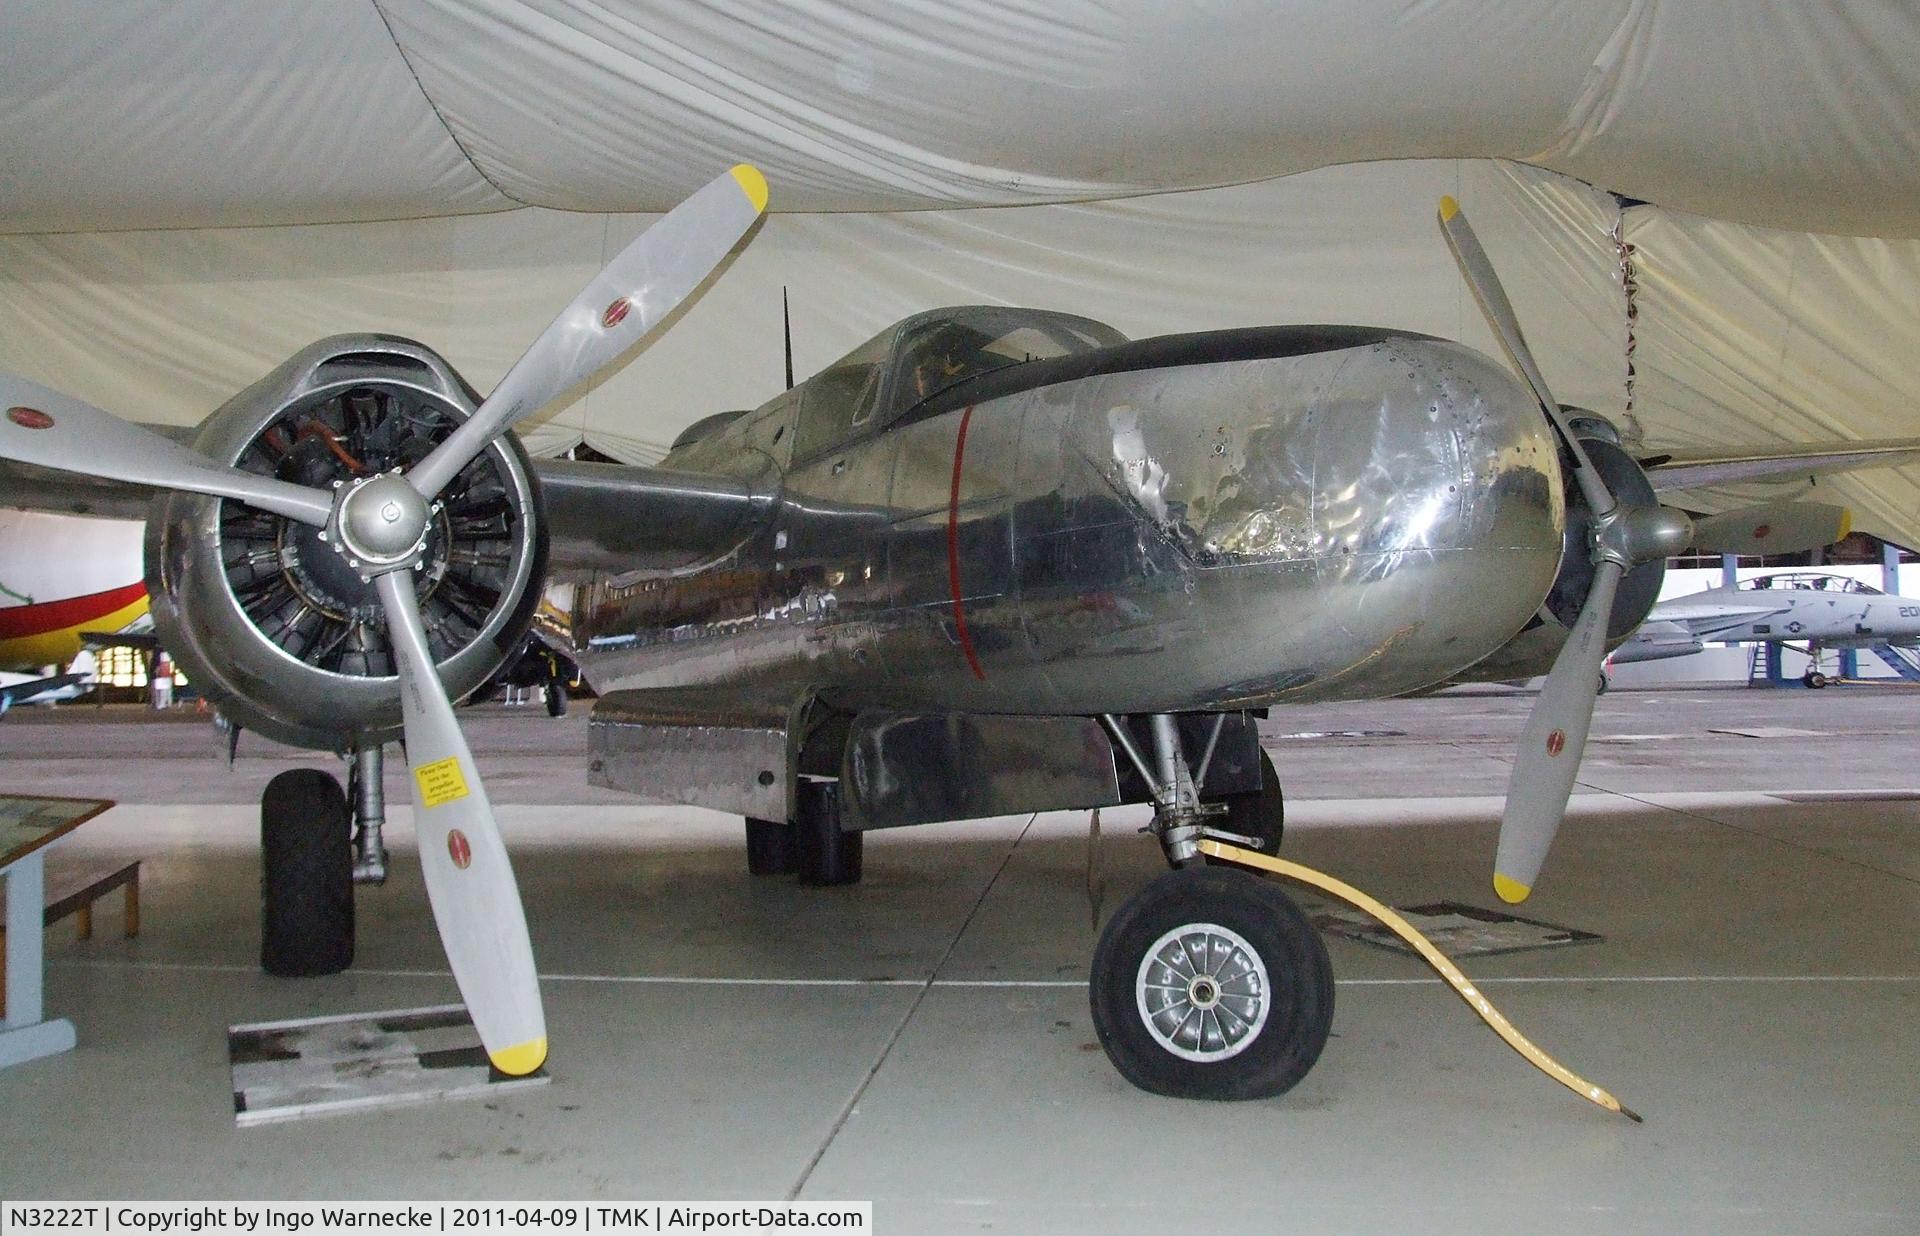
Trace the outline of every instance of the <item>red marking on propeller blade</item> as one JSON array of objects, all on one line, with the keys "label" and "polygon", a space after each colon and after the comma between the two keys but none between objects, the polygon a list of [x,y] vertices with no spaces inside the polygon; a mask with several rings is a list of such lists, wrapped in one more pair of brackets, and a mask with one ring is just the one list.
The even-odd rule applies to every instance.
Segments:
[{"label": "red marking on propeller blade", "polygon": [[1555,729],[1546,738],[1546,749],[1550,757],[1558,757],[1565,748],[1566,738],[1564,730]]},{"label": "red marking on propeller blade", "polygon": [[621,297],[610,303],[603,312],[602,321],[604,327],[610,329],[622,321],[628,314],[632,307],[632,302],[627,297]]},{"label": "red marking on propeller blade", "polygon": [[1770,535],[1772,529],[1770,524],[1761,524],[1754,531],[1752,536],[1756,539],[1763,539]]},{"label": "red marking on propeller blade", "polygon": [[456,829],[449,832],[447,842],[449,854],[456,868],[463,870],[469,866],[472,858],[471,848],[467,838],[460,830]]},{"label": "red marking on propeller blade", "polygon": [[973,406],[968,406],[964,411],[958,427],[951,481],[947,538],[949,577],[952,606],[958,643],[973,674],[978,679],[984,681],[986,676],[975,651],[965,619],[959,557],[958,510],[960,498],[965,444]]},{"label": "red marking on propeller blade", "polygon": [[20,427],[32,430],[41,430],[52,428],[55,422],[53,417],[41,410],[23,406],[9,407],[6,413],[8,420]]}]

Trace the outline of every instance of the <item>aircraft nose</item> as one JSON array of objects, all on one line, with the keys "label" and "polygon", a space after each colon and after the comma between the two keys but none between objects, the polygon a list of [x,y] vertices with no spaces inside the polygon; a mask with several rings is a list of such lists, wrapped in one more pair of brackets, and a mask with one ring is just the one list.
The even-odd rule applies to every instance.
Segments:
[{"label": "aircraft nose", "polygon": [[1550,427],[1526,387],[1491,359],[1459,344],[1403,337],[1355,352],[1313,411],[1313,536],[1319,589],[1332,614],[1372,655],[1372,670],[1431,682],[1463,668],[1500,646],[1525,624],[1550,589],[1560,559],[1565,495]]}]

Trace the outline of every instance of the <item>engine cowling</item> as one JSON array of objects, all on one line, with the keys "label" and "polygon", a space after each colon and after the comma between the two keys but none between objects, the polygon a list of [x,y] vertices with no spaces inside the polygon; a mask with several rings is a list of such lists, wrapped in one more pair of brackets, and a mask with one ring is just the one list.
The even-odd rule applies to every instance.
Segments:
[{"label": "engine cowling", "polygon": [[[157,634],[197,688],[231,720],[282,742],[321,750],[398,738],[401,718],[397,680],[378,597],[347,552],[318,529],[230,501],[174,492],[154,499],[147,521],[146,574]],[[368,473],[410,467],[473,412],[479,399],[442,358],[422,345],[387,335],[346,335],[318,341],[224,404],[201,425],[194,448],[226,464],[324,489]],[[429,644],[450,696],[458,700],[487,682],[516,651],[531,622],[546,571],[546,528],[537,480],[518,438],[505,433],[436,496],[425,558],[414,577]]]},{"label": "engine cowling", "polygon": [[[1595,568],[1591,553],[1593,517],[1579,486],[1569,483],[1562,557],[1553,585],[1538,615],[1508,643],[1452,680],[1484,682],[1523,680],[1547,673],[1570,632],[1593,583]],[[1577,418],[1576,431],[1591,462],[1622,507],[1657,507],[1660,503],[1644,470],[1611,435],[1599,435]],[[1666,569],[1666,559],[1659,558],[1630,567],[1620,582],[1608,619],[1608,646],[1619,647],[1644,620],[1659,597]]]}]

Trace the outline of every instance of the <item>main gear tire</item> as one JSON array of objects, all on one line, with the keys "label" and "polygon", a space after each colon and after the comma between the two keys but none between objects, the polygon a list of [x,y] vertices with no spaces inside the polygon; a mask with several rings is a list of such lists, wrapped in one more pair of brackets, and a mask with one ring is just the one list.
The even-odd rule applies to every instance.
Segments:
[{"label": "main gear tire", "polygon": [[839,783],[834,781],[812,781],[802,779],[798,786],[798,818],[794,826],[797,854],[797,873],[800,884],[820,887],[850,885],[860,882],[863,872],[863,833],[843,829]]},{"label": "main gear tire", "polygon": [[352,824],[351,813],[339,780],[320,769],[303,768],[286,771],[271,779],[261,798],[262,879],[261,884],[261,966],[267,973],[282,977],[313,977],[341,972],[352,964],[355,940]]},{"label": "main gear tire", "polygon": [[754,876],[791,875],[797,872],[799,865],[797,827],[789,822],[746,817],[745,822],[746,844],[749,873]]}]

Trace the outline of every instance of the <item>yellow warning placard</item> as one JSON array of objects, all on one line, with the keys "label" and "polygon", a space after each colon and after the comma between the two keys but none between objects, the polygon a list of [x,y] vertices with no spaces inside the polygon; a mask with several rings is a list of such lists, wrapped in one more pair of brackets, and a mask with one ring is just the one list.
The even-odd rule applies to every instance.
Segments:
[{"label": "yellow warning placard", "polygon": [[458,759],[451,757],[417,767],[414,771],[420,790],[421,801],[426,808],[433,808],[467,797],[469,793]]}]

